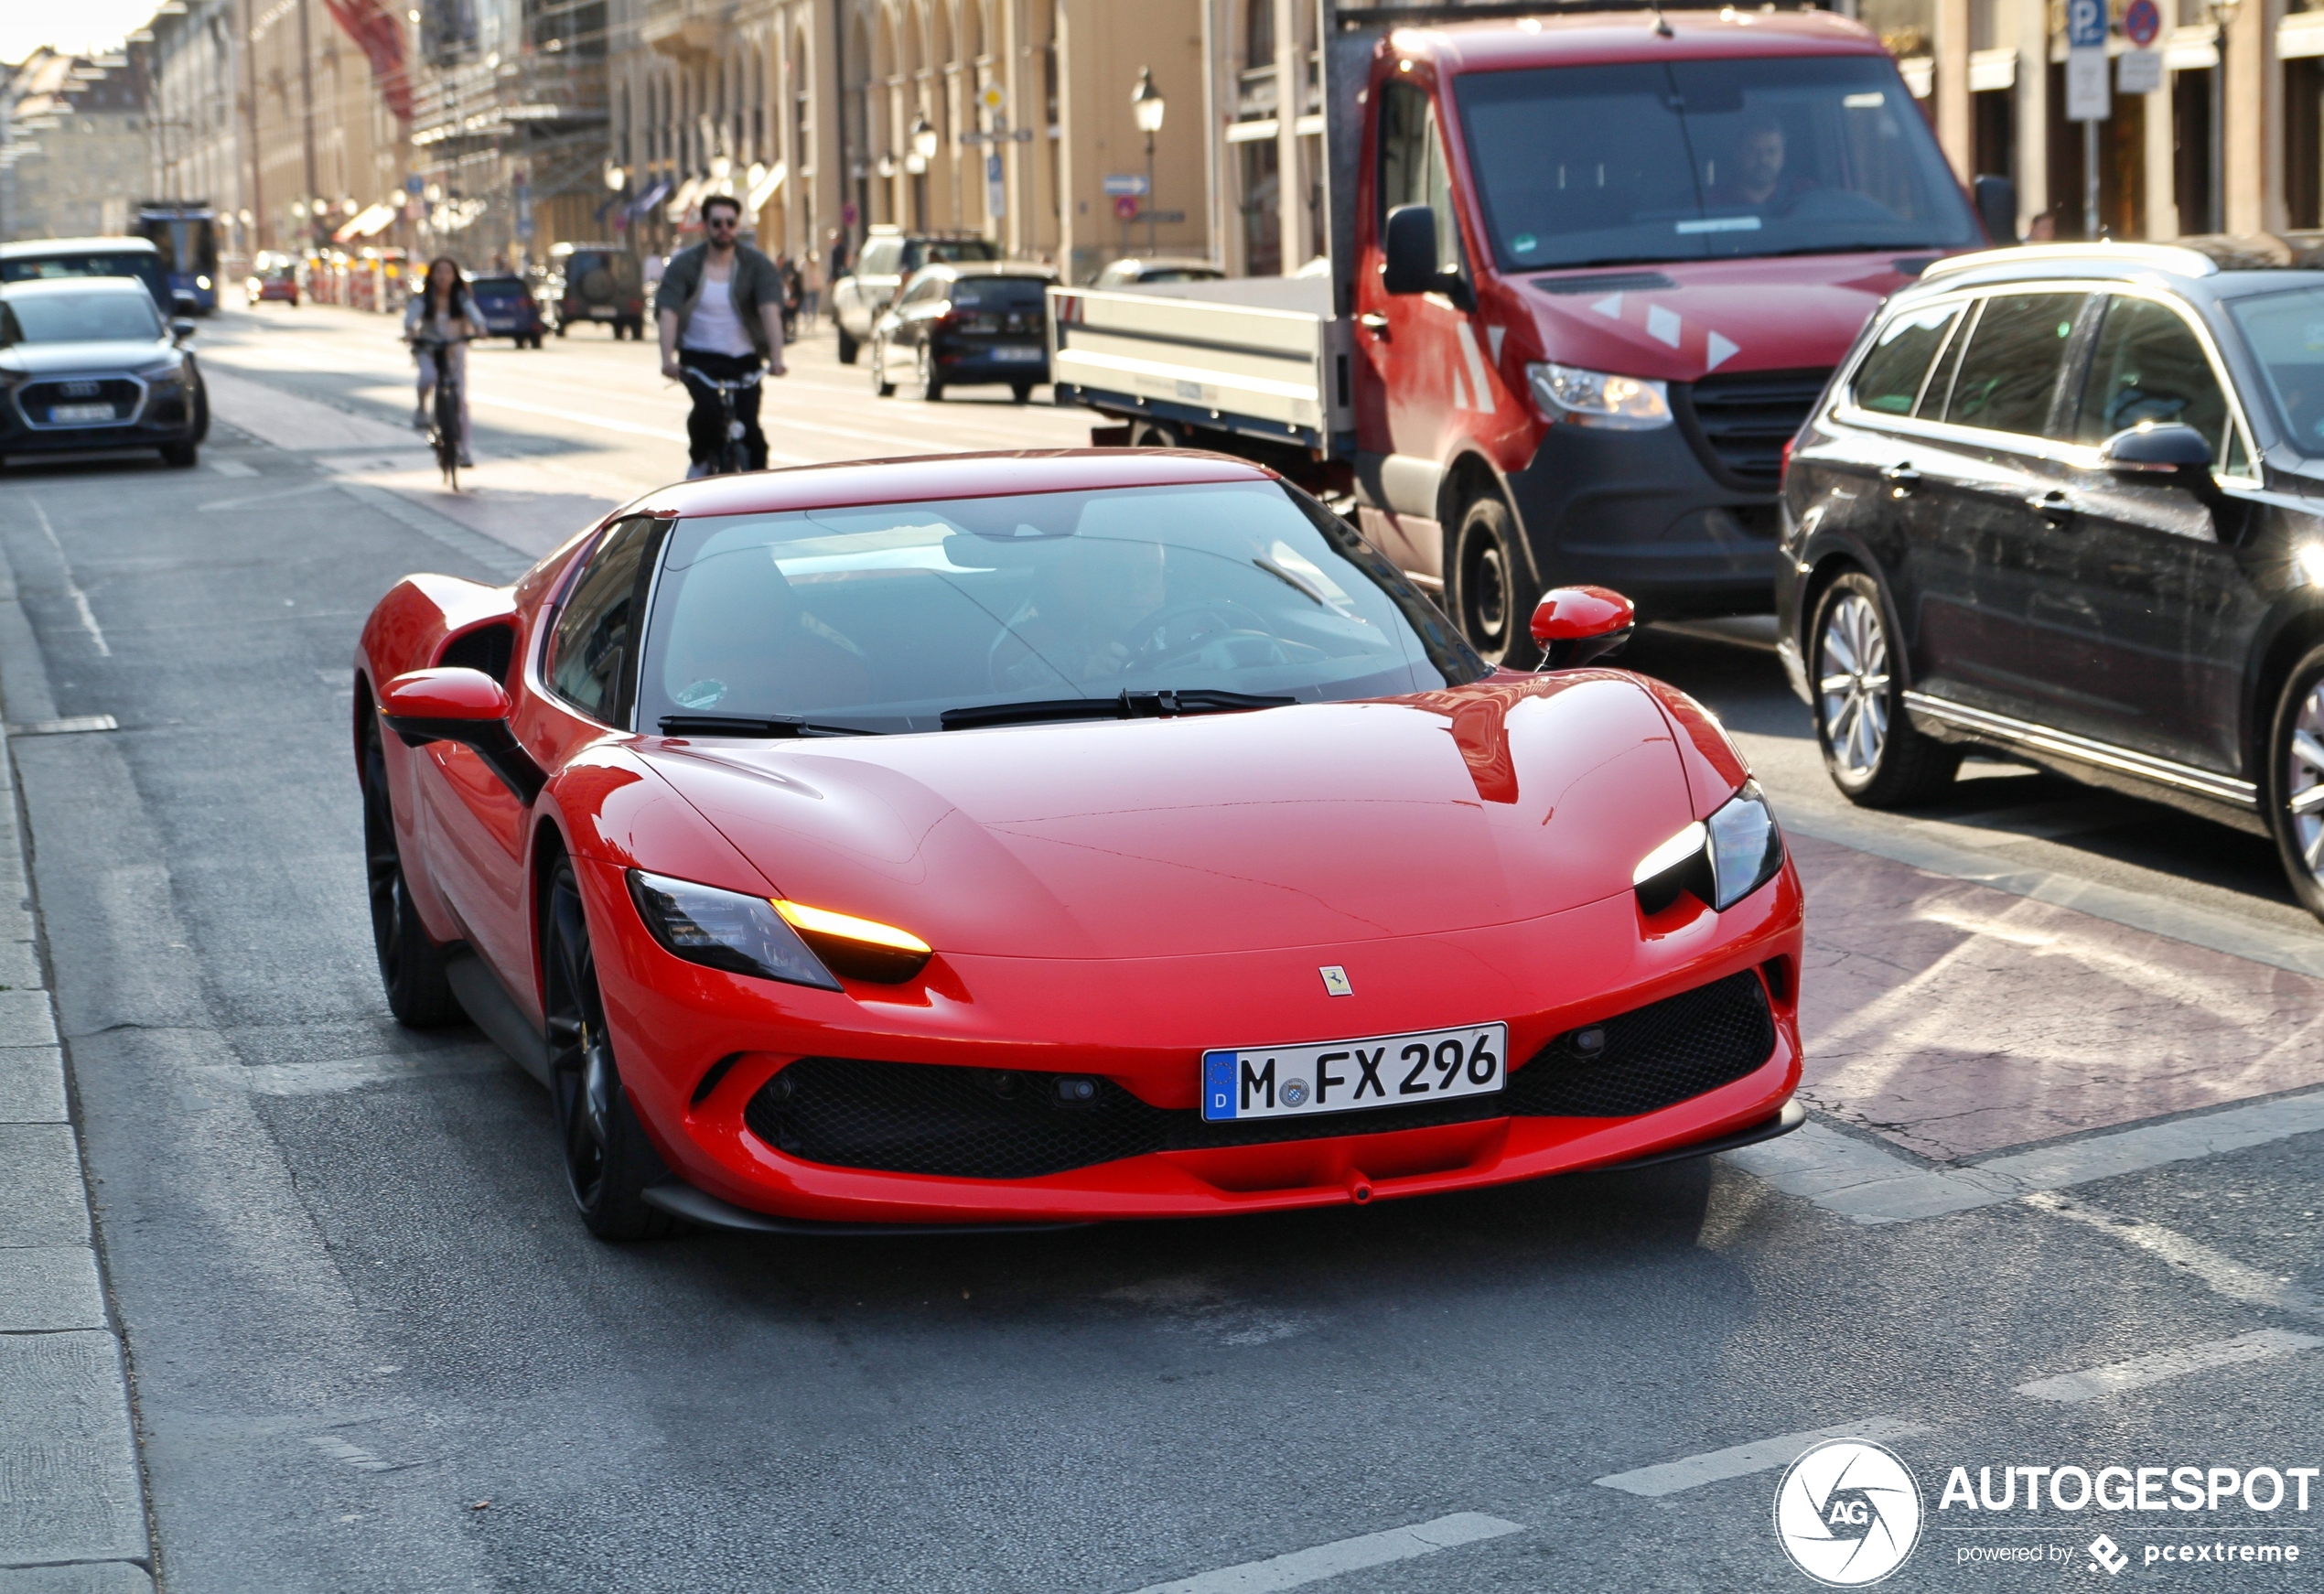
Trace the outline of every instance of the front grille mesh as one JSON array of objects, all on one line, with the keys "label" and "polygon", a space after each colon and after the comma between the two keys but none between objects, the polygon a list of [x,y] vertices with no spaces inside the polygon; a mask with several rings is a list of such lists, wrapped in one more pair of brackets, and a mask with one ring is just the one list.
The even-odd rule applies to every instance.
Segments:
[{"label": "front grille mesh", "polygon": [[128,419],[137,410],[141,389],[136,382],[125,378],[72,378],[38,381],[27,383],[18,391],[18,401],[26,416],[35,425],[81,425],[92,423],[50,423],[50,408],[57,405],[110,404],[115,420]]},{"label": "front grille mesh", "polygon": [[1730,477],[1749,487],[1772,490],[1780,483],[1782,447],[1803,425],[1830,376],[1828,369],[1708,375],[1694,383],[1686,393],[1696,441]]},{"label": "front grille mesh", "polygon": [[1092,1090],[1086,1102],[1060,1101],[1056,1074],[825,1057],[800,1058],[769,1081],[746,1105],[745,1123],[762,1141],[788,1155],[829,1166],[971,1179],[1025,1179],[1156,1152],[1278,1143],[1475,1122],[1512,1115],[1619,1117],[1659,1110],[1747,1075],[1766,1061],[1774,1045],[1774,1024],[1759,975],[1747,971],[1603,1022],[1604,1049],[1584,1061],[1563,1039],[1535,1054],[1496,1095],[1305,1119],[1211,1124],[1195,1111],[1155,1108],[1109,1080],[1084,1075]]}]

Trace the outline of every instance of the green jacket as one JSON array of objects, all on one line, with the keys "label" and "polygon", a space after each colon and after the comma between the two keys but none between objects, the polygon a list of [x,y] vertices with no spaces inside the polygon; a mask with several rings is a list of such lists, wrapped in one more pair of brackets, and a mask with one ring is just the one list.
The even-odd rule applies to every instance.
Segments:
[{"label": "green jacket", "polygon": [[[760,308],[763,304],[780,310],[784,302],[784,287],[779,268],[770,258],[746,244],[737,244],[731,280],[732,305],[762,360],[770,353]],[[701,242],[679,253],[671,258],[658,289],[655,304],[656,316],[667,312],[677,315],[680,347],[703,285],[708,245]]]}]

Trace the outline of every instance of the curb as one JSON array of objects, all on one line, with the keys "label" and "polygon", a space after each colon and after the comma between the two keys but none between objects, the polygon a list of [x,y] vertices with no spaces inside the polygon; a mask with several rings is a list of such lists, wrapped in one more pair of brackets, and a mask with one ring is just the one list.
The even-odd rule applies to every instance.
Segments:
[{"label": "curb", "polygon": [[[11,748],[0,729],[0,1168],[8,1171],[0,1184],[0,1594],[152,1594],[152,1550],[121,1337],[108,1309],[51,991],[47,986]],[[0,619],[23,626],[12,574],[0,560]]]}]

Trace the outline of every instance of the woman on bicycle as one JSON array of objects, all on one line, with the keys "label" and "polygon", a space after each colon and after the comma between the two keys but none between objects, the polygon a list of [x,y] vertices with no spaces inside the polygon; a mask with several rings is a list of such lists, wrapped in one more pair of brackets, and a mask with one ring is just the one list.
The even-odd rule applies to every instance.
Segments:
[{"label": "woman on bicycle", "polygon": [[403,336],[414,346],[417,365],[417,401],[414,426],[424,432],[428,431],[439,356],[446,363],[458,398],[457,462],[470,468],[468,404],[465,364],[465,344],[490,333],[453,258],[444,256],[430,262],[423,289],[407,303]]}]

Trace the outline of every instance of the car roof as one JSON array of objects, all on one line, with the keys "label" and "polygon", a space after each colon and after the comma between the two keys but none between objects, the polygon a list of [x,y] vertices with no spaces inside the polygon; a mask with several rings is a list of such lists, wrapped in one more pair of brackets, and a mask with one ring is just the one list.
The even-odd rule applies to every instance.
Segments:
[{"label": "car roof", "polygon": [[1447,73],[1632,61],[1815,55],[1878,56],[1887,54],[1878,38],[1859,24],[1826,11],[1656,9],[1643,5],[1636,10],[1608,10],[1399,28],[1386,41],[1387,48],[1407,57],[1424,59]]},{"label": "car roof", "polygon": [[1190,450],[1085,448],[922,456],[802,467],[672,483],[643,497],[619,512],[692,517],[763,513],[812,509],[1052,491],[1085,490],[1275,479],[1274,472],[1236,458]]},{"label": "car roof", "polygon": [[158,251],[151,241],[145,238],[92,236],[69,239],[53,239],[0,243],[0,259],[37,258],[48,255],[124,251],[158,256]]},{"label": "car roof", "polygon": [[1037,263],[1001,261],[971,261],[967,262],[932,262],[920,268],[915,275],[949,275],[963,277],[995,278],[1018,277],[1052,282],[1057,280],[1058,274],[1054,268]]},{"label": "car roof", "polygon": [[1917,302],[1937,294],[2032,281],[2144,282],[2166,285],[2186,297],[2213,299],[2324,284],[2324,270],[2298,264],[2276,264],[2228,241],[2204,241],[2198,245],[2096,242],[2003,247],[1942,258],[1927,266],[1917,283],[1897,296],[1899,302]]},{"label": "car roof", "polygon": [[37,279],[0,284],[0,295],[11,298],[50,296],[60,294],[110,293],[134,296],[150,305],[152,297],[145,286],[135,278],[114,276],[76,276]]}]

